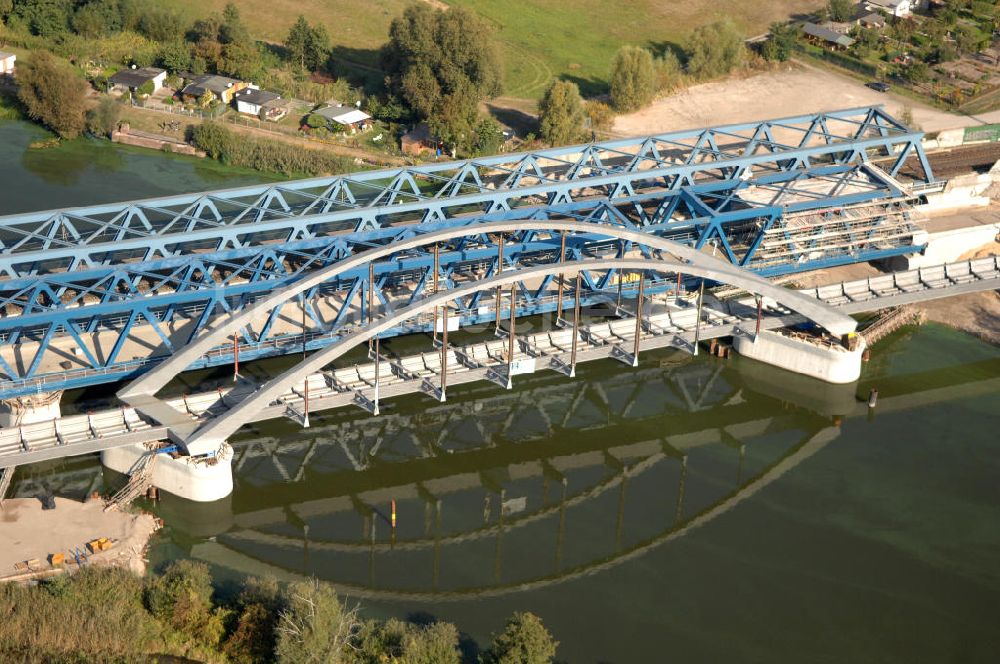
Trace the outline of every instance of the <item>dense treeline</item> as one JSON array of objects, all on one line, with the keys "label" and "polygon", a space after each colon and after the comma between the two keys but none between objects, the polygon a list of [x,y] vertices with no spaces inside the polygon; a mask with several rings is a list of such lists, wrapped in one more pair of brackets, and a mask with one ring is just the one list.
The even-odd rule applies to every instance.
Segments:
[{"label": "dense treeline", "polygon": [[268,171],[288,175],[315,175],[340,173],[356,168],[349,158],[314,149],[307,149],[300,146],[237,133],[215,122],[206,122],[194,128],[192,138],[194,145],[212,157],[232,166]]},{"label": "dense treeline", "polygon": [[181,560],[169,566],[162,574],[145,580],[119,569],[85,568],[75,575],[56,577],[35,587],[0,585],[0,614],[5,618],[0,634],[0,662],[147,662],[152,655],[183,657],[211,663],[266,663],[381,664],[391,662],[415,664],[546,664],[552,661],[558,645],[537,617],[529,613],[514,613],[481,653],[466,640],[460,649],[460,634],[454,624],[432,621],[417,624],[395,620],[377,621],[360,618],[358,607],[343,602],[329,585],[315,581],[300,581],[281,587],[274,579],[247,578],[237,596],[222,600],[216,595],[207,565]]}]

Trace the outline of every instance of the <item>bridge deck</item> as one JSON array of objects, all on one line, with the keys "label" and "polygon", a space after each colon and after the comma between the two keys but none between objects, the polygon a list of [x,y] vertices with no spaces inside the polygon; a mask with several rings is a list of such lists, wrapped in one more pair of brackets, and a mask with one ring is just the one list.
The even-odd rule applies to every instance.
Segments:
[{"label": "bridge deck", "polygon": [[[138,404],[150,417],[143,417],[132,406],[0,430],[0,467],[26,464],[54,458],[85,454],[130,444],[166,440],[169,432],[161,422],[191,430],[207,417],[225,409],[255,387],[244,383],[230,390],[202,393],[178,399]],[[1000,289],[1000,257],[990,257],[812,288],[803,291],[847,313],[868,311],[970,292]],[[351,405],[370,408],[374,393],[374,362],[315,373],[309,378],[310,412]],[[440,351],[431,351],[396,359],[382,358],[379,382],[380,398],[423,392],[434,396],[441,372]],[[452,386],[480,380],[506,380],[506,339],[499,339],[458,347],[449,350],[447,383]],[[690,302],[661,307],[644,318],[641,351],[672,346],[692,351],[697,314]],[[611,358],[630,360],[634,342],[635,318],[627,318],[581,327],[577,362]],[[535,361],[535,370],[550,369],[565,372],[568,363],[572,331],[568,328],[519,337],[515,353],[516,363]],[[704,308],[700,340],[751,333],[756,322],[750,300]],[[297,388],[257,415],[254,422],[284,416],[300,417],[305,395]],[[766,307],[761,329],[773,329],[802,322],[802,318],[784,309]]]}]

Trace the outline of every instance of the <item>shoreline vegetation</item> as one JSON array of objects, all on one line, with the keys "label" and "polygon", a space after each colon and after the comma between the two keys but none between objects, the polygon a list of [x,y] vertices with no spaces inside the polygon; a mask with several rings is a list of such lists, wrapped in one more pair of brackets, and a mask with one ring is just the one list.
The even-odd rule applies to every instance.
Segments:
[{"label": "shoreline vegetation", "polygon": [[75,574],[54,577],[34,586],[0,585],[0,615],[4,615],[4,627],[0,631],[0,660],[23,662],[151,662],[163,657],[180,657],[212,664],[237,663],[244,664],[320,662],[334,664],[545,664],[553,661],[558,644],[535,614],[515,611],[482,649],[467,635],[461,634],[455,625],[424,616],[418,621],[361,619],[358,606],[340,598],[331,585],[311,578],[282,585],[272,578],[246,577],[238,591],[225,594],[214,584],[207,564],[183,559],[169,565],[159,574],[143,578],[122,569],[86,567]]}]

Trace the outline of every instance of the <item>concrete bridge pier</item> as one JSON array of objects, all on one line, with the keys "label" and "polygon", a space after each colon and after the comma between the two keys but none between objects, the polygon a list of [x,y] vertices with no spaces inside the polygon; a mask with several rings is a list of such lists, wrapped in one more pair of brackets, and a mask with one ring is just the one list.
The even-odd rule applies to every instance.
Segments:
[{"label": "concrete bridge pier", "polygon": [[860,378],[862,357],[866,344],[863,336],[858,335],[851,350],[837,341],[775,331],[765,330],[756,335],[734,335],[734,347],[737,353],[792,372],[812,377],[828,383],[839,384],[853,383]]},{"label": "concrete bridge pier", "polygon": [[60,403],[63,390],[59,390],[52,392],[42,393],[0,400],[0,427],[11,428],[23,425],[55,420],[61,417]]},{"label": "concrete bridge pier", "polygon": [[140,466],[139,461],[149,454],[157,454],[157,458],[151,466],[150,482],[160,490],[191,501],[200,502],[214,502],[228,497],[233,491],[233,475],[232,470],[233,448],[224,441],[215,453],[206,455],[192,456],[174,453],[166,453],[152,450],[145,444],[136,444],[104,450],[101,454],[102,465],[123,474],[131,476],[133,469]]}]

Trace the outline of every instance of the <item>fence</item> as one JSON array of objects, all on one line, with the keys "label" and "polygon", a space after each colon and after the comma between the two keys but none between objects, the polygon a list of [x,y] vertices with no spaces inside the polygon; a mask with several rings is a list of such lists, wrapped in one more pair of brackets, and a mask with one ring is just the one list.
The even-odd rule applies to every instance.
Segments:
[{"label": "fence", "polygon": [[210,119],[219,117],[227,113],[229,107],[219,104],[206,110],[187,107],[182,104],[166,104],[155,100],[149,99],[138,101],[132,98],[131,103],[133,107],[193,117],[198,117],[204,119]]}]

